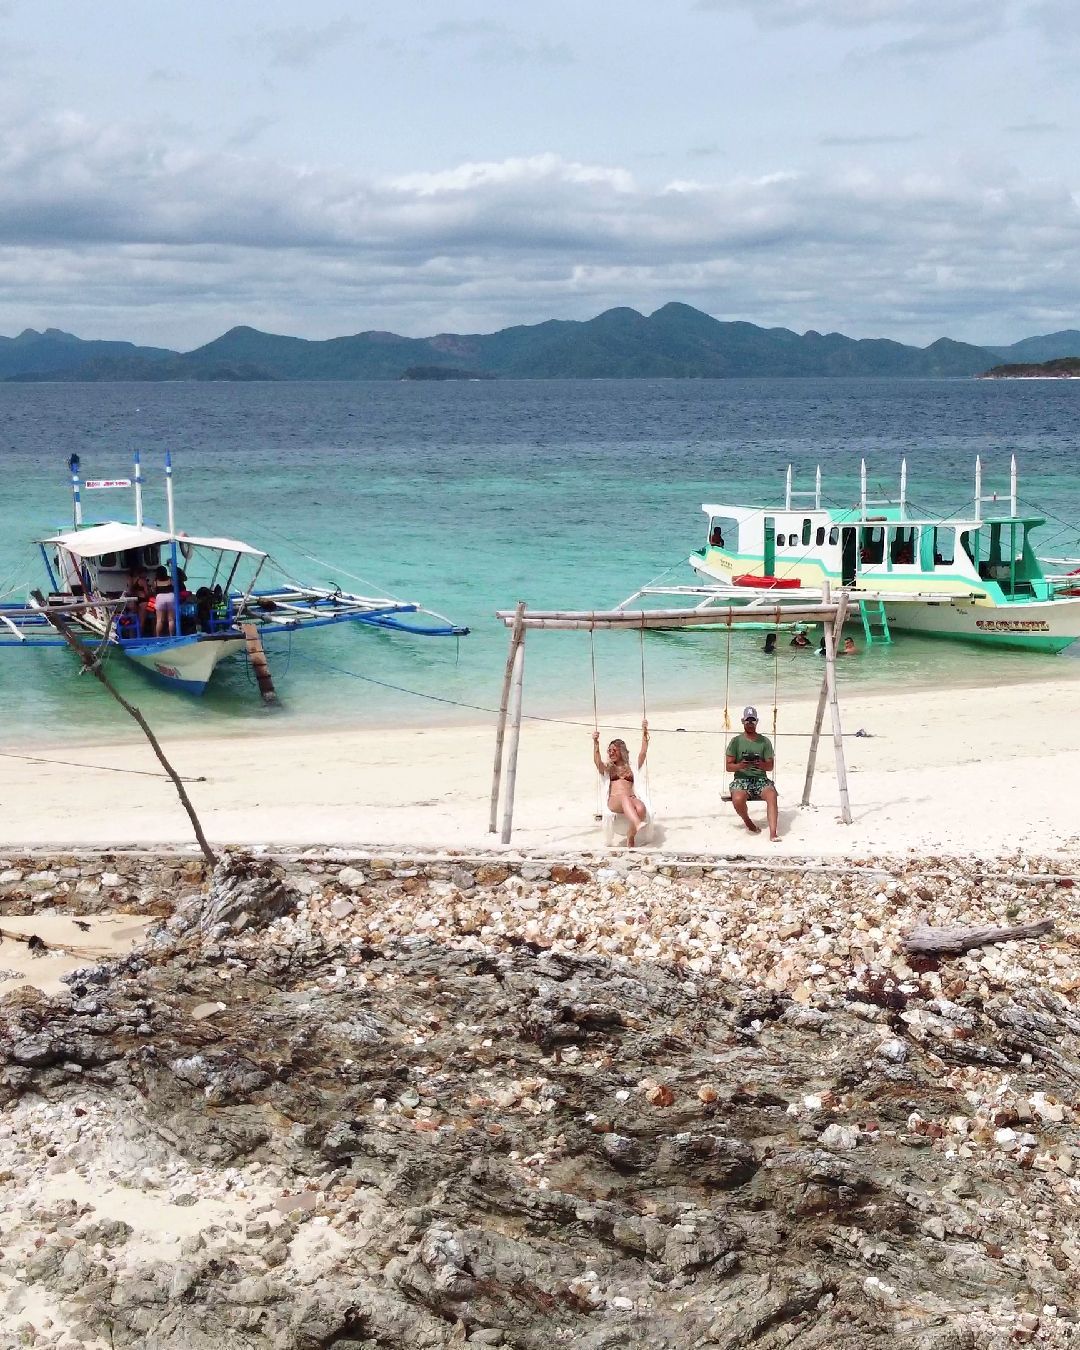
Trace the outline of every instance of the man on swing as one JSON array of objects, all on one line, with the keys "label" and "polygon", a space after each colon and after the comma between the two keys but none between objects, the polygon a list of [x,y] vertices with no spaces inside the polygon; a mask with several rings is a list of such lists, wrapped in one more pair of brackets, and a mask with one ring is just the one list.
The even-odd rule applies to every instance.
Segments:
[{"label": "man on swing", "polygon": [[728,744],[726,756],[726,769],[734,775],[730,787],[732,805],[747,829],[752,833],[760,833],[760,827],[749,817],[748,802],[762,801],[766,802],[770,841],[778,841],[778,808],[776,787],[768,775],[774,767],[774,748],[768,737],[757,733],[758,713],[754,706],[745,706],[742,716],[742,732],[734,736]]}]

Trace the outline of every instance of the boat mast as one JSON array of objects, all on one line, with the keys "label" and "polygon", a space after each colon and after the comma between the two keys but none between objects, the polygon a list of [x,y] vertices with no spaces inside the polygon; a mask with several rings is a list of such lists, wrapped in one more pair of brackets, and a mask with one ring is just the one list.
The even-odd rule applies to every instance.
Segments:
[{"label": "boat mast", "polygon": [[73,497],[73,521],[75,528],[79,528],[83,520],[80,490],[80,457],[76,454],[72,454],[69,460]]},{"label": "boat mast", "polygon": [[974,517],[976,521],[981,521],[982,489],[982,478],[981,457],[977,455],[975,465],[975,483],[974,506]]},{"label": "boat mast", "polygon": [[142,481],[141,460],[139,451],[134,451],[134,490],[136,525],[141,528],[143,522]]},{"label": "boat mast", "polygon": [[1018,514],[1018,480],[1016,458],[1014,453],[1010,461],[1010,515],[1015,518]]},{"label": "boat mast", "polygon": [[792,503],[793,468],[789,462],[786,473],[785,494],[785,509],[790,511]]},{"label": "boat mast", "polygon": [[177,546],[175,534],[174,507],[171,452],[166,449],[165,460],[166,488],[168,528],[170,536],[170,552],[171,572],[174,601],[175,635],[179,636],[181,631],[180,598],[180,591],[178,571]]},{"label": "boat mast", "polygon": [[900,485],[899,518],[904,521],[907,516],[907,463],[906,457],[901,460]]},{"label": "boat mast", "polygon": [[860,481],[861,515],[864,520],[867,514],[867,471],[865,458],[862,458],[860,468]]}]

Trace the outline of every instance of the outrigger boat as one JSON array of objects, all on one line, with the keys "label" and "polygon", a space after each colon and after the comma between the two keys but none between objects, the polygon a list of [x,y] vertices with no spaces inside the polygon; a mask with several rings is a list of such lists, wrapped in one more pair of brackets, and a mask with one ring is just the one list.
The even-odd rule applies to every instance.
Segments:
[{"label": "outrigger boat", "polygon": [[[37,540],[49,585],[30,593],[22,603],[0,603],[0,645],[27,647],[65,645],[64,628],[91,644],[114,649],[169,687],[201,695],[221,661],[240,652],[261,653],[261,633],[289,633],[347,622],[426,637],[464,636],[469,630],[414,602],[348,592],[338,587],[307,586],[289,579],[268,553],[236,539],[186,534],[175,528],[171,455],[165,454],[165,473],[168,525],[164,530],[143,522],[141,462],[136,453],[133,479],[86,480],[86,489],[134,487],[135,523],[83,524],[79,456],[70,457],[74,528]],[[171,581],[175,631],[159,636],[151,632],[138,596],[137,578],[153,578],[163,567]],[[258,582],[274,571],[286,578],[281,585],[258,587]]]},{"label": "outrigger boat", "polygon": [[[899,498],[868,498],[865,459],[861,466],[861,498],[853,508],[823,507],[820,465],[813,490],[795,491],[789,465],[783,504],[769,508],[707,503],[702,508],[708,519],[707,542],[687,559],[705,583],[695,587],[645,587],[621,603],[626,608],[645,595],[683,596],[693,608],[705,609],[736,604],[782,614],[785,603],[802,605],[830,590],[849,589],[853,620],[861,621],[867,642],[890,641],[892,630],[1030,650],[1059,652],[1080,638],[1080,571],[1048,573],[1031,540],[1046,519],[1018,511],[1016,457],[1011,458],[1008,505],[995,494],[983,495],[981,460],[976,459],[974,500],[968,510],[937,519],[912,513],[907,497],[907,464],[901,463]],[[1078,559],[1053,559],[1057,568],[1076,566]]]}]

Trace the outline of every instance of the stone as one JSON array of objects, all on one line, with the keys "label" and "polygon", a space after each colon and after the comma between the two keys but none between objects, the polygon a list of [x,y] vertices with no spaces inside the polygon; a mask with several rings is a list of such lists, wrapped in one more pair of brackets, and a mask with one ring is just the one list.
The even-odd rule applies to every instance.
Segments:
[{"label": "stone", "polygon": [[339,885],[355,890],[364,886],[367,882],[367,877],[362,871],[354,867],[348,866],[342,868],[337,874],[336,879]]},{"label": "stone", "polygon": [[329,904],[329,911],[332,917],[336,919],[343,919],[355,912],[356,906],[349,900],[343,897],[337,897]]},{"label": "stone", "polygon": [[199,1004],[191,1010],[190,1017],[195,1021],[200,1021],[208,1019],[225,1010],[226,1004],[219,1002],[205,1002]]}]

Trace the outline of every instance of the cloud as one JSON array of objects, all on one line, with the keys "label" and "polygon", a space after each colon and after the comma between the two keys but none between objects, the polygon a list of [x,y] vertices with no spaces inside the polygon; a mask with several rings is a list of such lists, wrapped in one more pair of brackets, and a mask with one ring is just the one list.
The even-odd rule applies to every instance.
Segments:
[{"label": "cloud", "polygon": [[701,11],[746,12],[762,27],[780,29],[811,25],[881,38],[878,45],[862,52],[861,56],[909,57],[970,47],[1003,30],[1018,12],[1019,0],[949,0],[944,6],[937,0],[696,0],[695,8]]},{"label": "cloud", "polygon": [[866,147],[915,143],[925,139],[923,133],[877,133],[870,132],[866,133],[833,134],[820,137],[818,144],[824,147]]},{"label": "cloud", "polygon": [[249,40],[255,48],[267,54],[272,65],[295,70],[309,68],[322,56],[348,43],[361,31],[361,25],[346,15],[316,27],[301,25],[264,29],[253,34]]},{"label": "cloud", "polygon": [[13,115],[0,133],[0,332],[51,323],[88,335],[128,336],[165,345],[195,345],[238,322],[316,337],[379,327],[412,334],[492,328],[551,316],[586,317],[615,303],[649,310],[676,296],[723,317],[918,340],[1029,333],[1045,322],[1074,327],[1080,314],[1080,279],[1073,264],[1080,241],[1080,213],[1067,185],[957,163],[938,173],[901,176],[867,169],[830,174],[783,171],[744,177],[709,172],[653,188],[622,166],[574,162],[551,153],[368,180],[334,170],[312,170],[240,153],[194,153],[173,148],[140,129],[103,126],[71,115],[30,123]]},{"label": "cloud", "polygon": [[499,21],[488,19],[446,20],[420,34],[419,41],[431,47],[450,45],[468,46],[472,59],[482,64],[510,66],[565,66],[573,64],[575,58],[569,45],[564,42],[525,36]]}]

